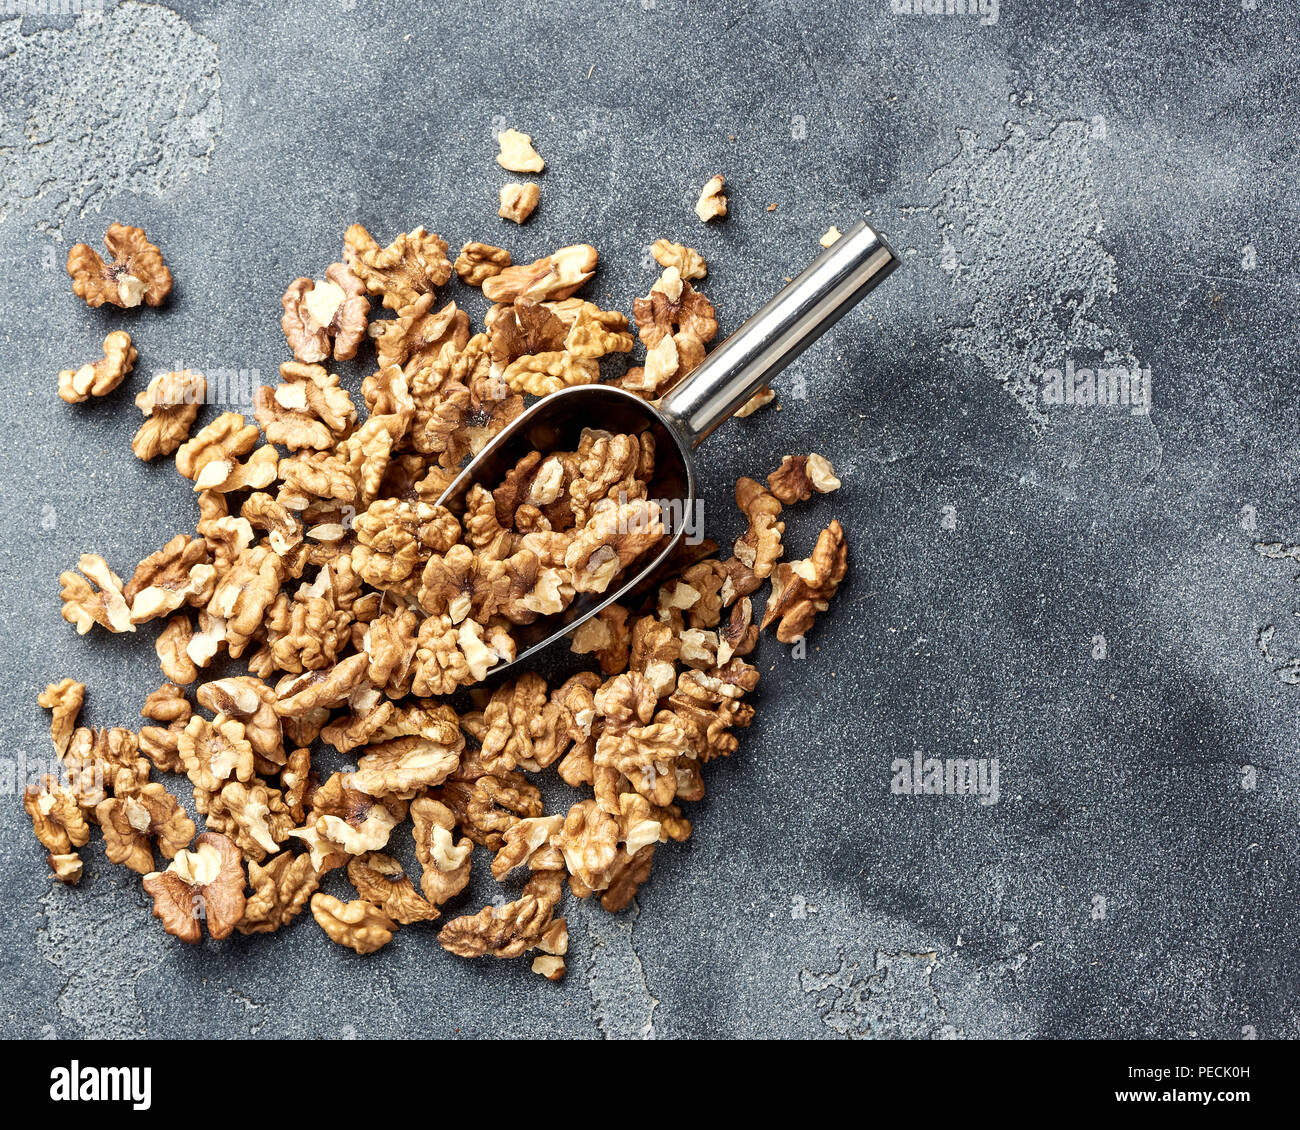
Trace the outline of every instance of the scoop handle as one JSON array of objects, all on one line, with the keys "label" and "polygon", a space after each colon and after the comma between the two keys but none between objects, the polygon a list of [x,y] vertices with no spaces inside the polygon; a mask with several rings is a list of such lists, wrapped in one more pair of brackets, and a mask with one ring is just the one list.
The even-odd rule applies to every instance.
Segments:
[{"label": "scoop handle", "polygon": [[658,409],[694,448],[888,275],[900,263],[896,255],[874,230],[861,221],[821,254],[807,268],[721,344],[694,371],[657,402]]}]

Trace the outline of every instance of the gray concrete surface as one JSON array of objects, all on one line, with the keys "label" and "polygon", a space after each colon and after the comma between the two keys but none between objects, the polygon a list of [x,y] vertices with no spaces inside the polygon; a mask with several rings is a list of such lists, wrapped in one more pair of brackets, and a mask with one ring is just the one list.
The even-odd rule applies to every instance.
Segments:
[{"label": "gray concrete surface", "polygon": [[[459,962],[416,928],[370,959],[340,950],[308,919],[277,935],[189,949],[164,936],[134,878],[88,848],[86,880],[74,891],[53,886],[16,795],[0,806],[0,1031],[9,1036],[348,1036],[1296,1037],[1299,688],[1286,682],[1300,646],[1294,559],[1260,556],[1253,545],[1297,537],[1296,325],[1297,11],[1287,0],[1002,2],[997,17],[892,14],[888,0],[733,4],[654,0],[418,6],[322,2],[124,4],[77,18],[32,11],[0,25],[0,369],[6,413],[0,498],[1,754],[12,761],[47,751],[39,688],[66,674],[89,683],[88,721],[129,726],[157,676],[150,636],[79,638],[59,617],[57,573],[94,549],[122,571],[193,521],[187,482],[132,458],[133,396],[152,372],[181,366],[274,371],[284,354],[277,302],[287,280],[330,263],[354,219],[386,238],[420,222],[451,240],[501,240],[521,260],[578,239],[602,251],[593,296],[623,308],[653,280],[642,249],[660,235],[699,246],[725,331],[814,254],[822,231],[865,215],[891,237],[905,262],[893,280],[778,382],[782,408],[727,425],[702,457],[711,530],[733,537],[728,484],[811,447],[834,459],[845,489],[792,513],[786,542],[801,554],[832,515],[848,528],[853,572],[801,661],[767,640],[757,718],[736,758],[712,766],[690,843],[663,851],[634,911],[616,917],[570,899],[570,976],[548,985],[519,962]],[[72,296],[62,265],[68,247],[119,219],[146,227],[179,280],[166,311],[92,312]],[[537,216],[520,231],[497,219],[493,132],[504,123],[531,132],[549,163]],[[999,802],[891,793],[892,764],[917,750],[936,758],[998,758]],[[1151,368],[1152,410],[1043,403],[1043,373],[1065,365]],[[55,372],[94,356],[106,329],[123,325],[138,338],[138,373],[104,402],[71,408],[55,397]],[[690,208],[711,173],[727,175],[731,214],[706,229]],[[468,906],[492,894],[483,867]]]}]

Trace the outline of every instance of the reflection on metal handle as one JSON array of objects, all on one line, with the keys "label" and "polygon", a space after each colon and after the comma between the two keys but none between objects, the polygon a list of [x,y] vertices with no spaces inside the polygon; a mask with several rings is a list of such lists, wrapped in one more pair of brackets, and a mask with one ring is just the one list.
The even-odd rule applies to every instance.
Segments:
[{"label": "reflection on metal handle", "polygon": [[861,222],[843,236],[713,352],[694,372],[657,403],[661,411],[694,447],[796,357],[896,267],[900,261],[876,232]]}]

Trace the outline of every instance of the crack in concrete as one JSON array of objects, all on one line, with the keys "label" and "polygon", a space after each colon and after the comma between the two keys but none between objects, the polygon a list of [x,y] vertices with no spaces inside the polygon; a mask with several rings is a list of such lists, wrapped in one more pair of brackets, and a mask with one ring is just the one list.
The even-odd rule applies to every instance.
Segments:
[{"label": "crack in concrete", "polygon": [[649,991],[644,968],[635,947],[633,933],[640,911],[638,903],[634,900],[629,913],[590,918],[591,958],[585,973],[597,1024],[606,1039],[655,1039],[654,1012],[660,1002]]},{"label": "crack in concrete", "polygon": [[869,970],[840,950],[836,969],[819,972],[800,971],[799,980],[804,993],[816,996],[823,1024],[837,1034],[852,1039],[881,1038],[958,1038],[960,1030],[951,1024],[934,982],[934,973],[940,961],[937,951],[897,952],[875,949]]}]

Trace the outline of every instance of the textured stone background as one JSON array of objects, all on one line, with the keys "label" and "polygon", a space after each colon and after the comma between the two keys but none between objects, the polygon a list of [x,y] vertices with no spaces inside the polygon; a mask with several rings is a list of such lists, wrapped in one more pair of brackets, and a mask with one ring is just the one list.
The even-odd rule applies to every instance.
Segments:
[{"label": "textured stone background", "polygon": [[[308,920],[278,935],[189,950],[163,935],[134,879],[91,847],[80,889],[53,887],[16,796],[0,806],[0,1029],[14,1036],[748,1035],[1297,1037],[1297,730],[1295,562],[1252,549],[1297,533],[1293,357],[1296,347],[1297,11],[1287,0],[1003,2],[998,18],[892,15],[887,0],[735,5],[664,0],[414,6],[322,0],[271,5],[121,3],[94,20],[35,14],[0,24],[0,239],[5,434],[0,505],[5,758],[44,756],[49,746],[38,689],[69,673],[89,683],[88,721],[129,726],[157,675],[150,635],[79,638],[59,619],[56,574],[92,549],[123,571],[193,520],[188,483],[132,458],[133,393],[162,368],[256,369],[268,380],[284,355],[277,301],[287,281],[336,259],[344,226],[357,219],[385,238],[421,222],[451,240],[501,240],[522,260],[581,238],[603,253],[593,297],[625,308],[654,278],[641,249],[661,234],[696,244],[712,264],[706,286],[728,331],[814,253],[824,228],[865,216],[891,237],[905,264],[871,301],[778,381],[783,407],[724,428],[702,453],[711,531],[735,536],[727,484],[810,447],[834,459],[845,489],[792,513],[786,542],[801,555],[832,515],[849,529],[853,572],[802,661],[766,640],[757,719],[734,759],[712,766],[690,843],[662,850],[636,910],[618,917],[570,899],[570,976],[552,987],[518,962],[458,962],[416,928],[370,959],[339,950]],[[113,218],[146,226],[179,279],[166,311],[92,312],[72,297],[61,265],[71,242],[97,241]],[[1155,409],[1044,408],[1033,399],[1043,371],[1066,360],[1150,365]],[[935,757],[999,757],[1001,802],[890,795],[890,762],[917,749]],[[504,123],[532,132],[548,163],[539,213],[520,231],[497,219],[493,131]],[[138,338],[138,373],[104,402],[70,408],[55,397],[55,371],[94,356],[107,329],[124,324]],[[731,215],[705,229],[690,211],[698,186],[716,170],[728,176]],[[482,866],[470,908],[492,896]]]}]

